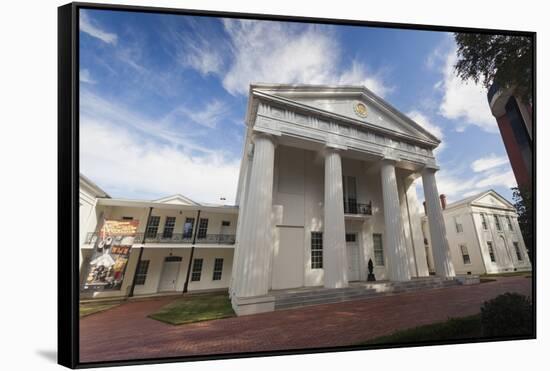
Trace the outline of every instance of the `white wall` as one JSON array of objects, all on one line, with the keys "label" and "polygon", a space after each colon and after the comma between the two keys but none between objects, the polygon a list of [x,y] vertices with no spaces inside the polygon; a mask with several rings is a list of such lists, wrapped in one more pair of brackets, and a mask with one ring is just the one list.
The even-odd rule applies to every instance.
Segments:
[{"label": "white wall", "polygon": [[[485,263],[487,273],[494,273],[517,270],[530,270],[531,267],[519,226],[517,223],[517,215],[515,212],[479,207],[473,207],[473,212],[479,216],[475,219],[480,238],[480,244]],[[493,248],[495,252],[496,262],[491,262],[487,246],[487,241],[493,241]],[[518,260],[514,249],[513,242],[518,242],[522,251],[523,261]],[[483,229],[481,221],[481,212],[486,214],[487,218],[488,230]],[[497,214],[500,218],[501,230],[497,230],[495,221],[493,215]],[[505,216],[509,216],[512,220],[513,230],[509,230]],[[505,243],[501,243],[504,238]]]},{"label": "white wall", "polygon": [[[483,274],[486,272],[483,257],[482,259],[479,242],[477,236],[476,228],[469,206],[444,211],[444,217],[449,245],[452,261],[456,274],[466,274],[469,272],[472,274]],[[460,248],[463,243],[466,247],[470,258],[470,263],[465,265]],[[455,216],[462,225],[463,232],[457,232],[455,221]]]}]

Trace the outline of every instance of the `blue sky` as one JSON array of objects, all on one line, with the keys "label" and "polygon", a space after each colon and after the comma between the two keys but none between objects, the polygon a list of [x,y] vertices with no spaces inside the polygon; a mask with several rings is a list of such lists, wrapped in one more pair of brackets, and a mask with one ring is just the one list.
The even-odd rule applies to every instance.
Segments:
[{"label": "blue sky", "polygon": [[[140,199],[154,199],[178,192],[198,201],[233,203],[235,195],[244,131],[244,120],[249,83],[256,82],[365,85],[443,140],[435,153],[441,170],[436,174],[440,193],[445,193],[451,202],[491,188],[511,200],[510,188],[516,184],[496,123],[489,110],[484,89],[472,82],[464,83],[453,74],[456,46],[451,34],[441,32],[401,30],[348,26],[316,25],[284,22],[232,20],[228,19],[95,10],[80,10],[80,80],[81,98],[80,170],[113,197]],[[418,182],[419,200],[424,199]]]}]

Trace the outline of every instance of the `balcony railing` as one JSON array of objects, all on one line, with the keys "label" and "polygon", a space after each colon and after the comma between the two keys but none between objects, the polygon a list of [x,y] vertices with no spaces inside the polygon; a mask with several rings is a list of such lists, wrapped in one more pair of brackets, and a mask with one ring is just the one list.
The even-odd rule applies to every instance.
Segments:
[{"label": "balcony railing", "polygon": [[[181,233],[166,234],[162,233],[160,233],[153,235],[147,235],[145,238],[145,243],[167,243],[190,244],[192,243],[193,239],[192,235]],[[196,244],[229,244],[231,245],[235,243],[235,235],[229,234],[208,234],[204,235],[197,235]],[[87,234],[85,242],[87,244],[94,244],[97,239],[97,232],[92,232]],[[135,236],[135,243],[141,243],[143,240],[143,233],[137,233]]]},{"label": "balcony railing", "polygon": [[344,214],[372,215],[372,204],[370,203],[367,204],[359,203],[353,200],[344,200]]}]

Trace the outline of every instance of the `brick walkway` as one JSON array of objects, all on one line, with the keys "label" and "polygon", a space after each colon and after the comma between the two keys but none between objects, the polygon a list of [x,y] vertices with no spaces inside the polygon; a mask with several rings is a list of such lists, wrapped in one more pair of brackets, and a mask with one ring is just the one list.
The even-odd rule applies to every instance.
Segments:
[{"label": "brick walkway", "polygon": [[175,298],[167,298],[127,303],[113,309],[83,318],[80,322],[80,352],[81,362],[85,362],[179,356],[326,347],[356,344],[369,339],[388,334],[398,330],[445,320],[449,317],[459,317],[478,313],[482,302],[505,292],[516,292],[531,296],[531,280],[524,277],[505,277],[493,282],[470,286],[461,286],[380,297],[357,301],[325,305],[203,322],[179,326],[168,325],[146,317]]}]

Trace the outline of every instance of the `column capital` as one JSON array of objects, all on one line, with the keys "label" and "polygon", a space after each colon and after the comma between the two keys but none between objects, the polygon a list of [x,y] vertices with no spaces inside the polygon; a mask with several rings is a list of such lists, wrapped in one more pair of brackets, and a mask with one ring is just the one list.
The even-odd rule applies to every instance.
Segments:
[{"label": "column capital", "polygon": [[345,145],[336,143],[331,143],[329,142],[325,144],[324,148],[325,150],[340,151],[344,151],[348,149],[349,148]]},{"label": "column capital", "polygon": [[257,140],[262,139],[267,139],[272,142],[273,146],[277,146],[277,139],[274,134],[264,132],[260,132],[256,131],[252,134],[251,142],[252,140],[252,143],[256,143]]},{"label": "column capital", "polygon": [[436,165],[432,165],[426,164],[421,170],[421,172],[422,174],[427,173],[434,173],[440,170],[440,167]]},{"label": "column capital", "polygon": [[384,156],[380,161],[380,162],[385,163],[389,163],[393,165],[394,165],[400,160],[396,157],[392,156]]}]

